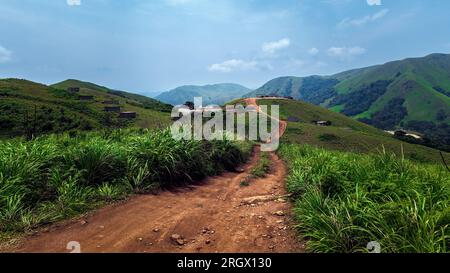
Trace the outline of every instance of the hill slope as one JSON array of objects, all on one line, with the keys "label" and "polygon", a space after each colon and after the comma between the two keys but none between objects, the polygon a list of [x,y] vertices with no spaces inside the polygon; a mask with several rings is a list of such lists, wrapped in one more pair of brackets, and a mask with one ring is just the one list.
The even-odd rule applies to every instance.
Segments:
[{"label": "hill slope", "polygon": [[105,97],[105,93],[107,93],[106,97],[114,98],[119,99],[127,99],[129,104],[137,104],[142,107],[148,109],[161,111],[166,112],[170,112],[172,107],[155,99],[145,96],[128,92],[118,90],[110,89],[106,87],[87,82],[76,80],[71,79],[52,85],[54,88],[66,90],[71,87],[79,87],[81,92],[86,92],[91,95],[94,92],[101,92],[100,97]]},{"label": "hill slope", "polygon": [[[138,127],[153,128],[168,124],[170,120],[169,112],[171,107],[155,100],[126,92],[113,90],[90,83],[73,80],[69,80],[50,86],[19,79],[1,79],[0,84],[0,136],[18,136],[34,134],[61,132],[71,130],[89,130],[97,128],[110,128],[134,126]],[[137,118],[129,120],[118,118],[118,113],[109,113],[104,111],[105,106],[117,106],[107,104],[108,101],[113,101],[121,107],[119,111],[132,111],[137,113]],[[80,92],[69,92],[68,87],[80,87]],[[87,101],[80,100],[80,96],[93,96]]]},{"label": "hill slope", "polygon": [[251,90],[241,85],[228,83],[220,84],[200,86],[194,86],[192,85],[179,87],[167,92],[165,92],[155,98],[161,101],[174,105],[178,105],[183,104],[188,101],[193,101],[195,97],[202,97],[204,105],[214,104],[221,105],[233,99],[241,97]]},{"label": "hill slope", "polygon": [[[327,149],[351,152],[366,153],[378,153],[384,149],[388,152],[396,153],[400,158],[403,152],[404,157],[415,161],[441,164],[442,160],[438,150],[420,145],[406,143],[383,131],[371,126],[355,120],[339,113],[334,112],[321,107],[300,101],[290,100],[267,100],[258,100],[258,105],[271,105],[275,104],[280,106],[280,119],[285,120],[296,118],[298,122],[290,121],[282,141],[287,143],[308,144]],[[331,121],[331,126],[322,127],[311,123],[318,120]],[[450,162],[450,153],[444,153],[447,162]]]},{"label": "hill slope", "polygon": [[435,146],[450,150],[450,55],[444,54],[433,54],[422,58],[412,58],[371,67],[352,70],[330,76],[292,77],[282,77],[270,81],[260,88],[245,96],[266,95],[289,96],[308,102],[326,107],[382,129],[389,130],[401,128],[417,131],[424,134],[433,141]]}]

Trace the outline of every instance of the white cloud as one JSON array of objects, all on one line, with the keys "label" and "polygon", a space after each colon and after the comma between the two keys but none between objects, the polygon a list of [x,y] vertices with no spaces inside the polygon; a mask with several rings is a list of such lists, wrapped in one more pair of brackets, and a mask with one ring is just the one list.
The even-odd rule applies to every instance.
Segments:
[{"label": "white cloud", "polygon": [[0,63],[5,63],[11,60],[12,56],[12,52],[8,50],[0,45]]},{"label": "white cloud", "polygon": [[265,53],[273,54],[277,51],[281,49],[286,48],[290,46],[290,39],[285,38],[278,41],[264,43],[262,46],[262,51]]},{"label": "white cloud", "polygon": [[345,54],[343,53],[345,53],[347,49],[343,47],[332,47],[328,49],[328,54],[331,56],[341,56]]},{"label": "white cloud", "polygon": [[231,73],[230,72],[256,70],[260,71],[263,70],[272,70],[273,68],[270,61],[277,57],[275,53],[280,50],[286,48],[290,46],[290,40],[287,38],[285,38],[280,40],[272,42],[268,42],[263,44],[261,49],[264,54],[258,58],[252,58],[249,60],[237,59],[233,59],[227,60],[223,62],[210,65],[207,69],[211,72]]},{"label": "white cloud", "polygon": [[67,4],[70,6],[80,6],[81,4],[81,0],[66,0]]},{"label": "white cloud", "polygon": [[318,54],[319,52],[320,51],[316,48],[315,47],[311,48],[308,52],[310,55],[314,56]]},{"label": "white cloud", "polygon": [[382,18],[388,14],[389,10],[388,9],[384,9],[380,11],[371,15],[368,15],[364,17],[355,19],[347,18],[341,21],[338,25],[339,29],[340,28],[351,26],[362,26],[370,22],[374,22]]},{"label": "white cloud", "polygon": [[360,47],[356,46],[357,47],[332,47],[328,49],[328,55],[332,57],[337,57],[345,59],[352,58],[350,57],[361,55],[366,53],[368,51],[364,48]]},{"label": "white cloud", "polygon": [[258,65],[258,62],[254,61],[247,61],[239,59],[230,59],[232,60],[223,61],[225,62],[210,65],[208,68],[209,71],[214,72],[228,73],[236,71],[242,71],[253,70],[257,69]]},{"label": "white cloud", "polygon": [[377,6],[382,5],[382,1],[380,0],[366,0],[368,5],[372,6],[376,5]]}]

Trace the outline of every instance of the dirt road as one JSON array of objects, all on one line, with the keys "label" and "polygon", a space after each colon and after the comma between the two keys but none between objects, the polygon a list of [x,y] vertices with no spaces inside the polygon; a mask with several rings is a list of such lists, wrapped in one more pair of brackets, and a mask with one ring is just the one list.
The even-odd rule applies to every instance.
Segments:
[{"label": "dirt road", "polygon": [[[257,100],[260,100],[256,98],[248,98],[243,100],[245,102],[247,106],[252,106],[256,108],[258,112],[262,113],[271,118],[275,119],[276,118],[272,117],[263,112],[262,112],[260,107],[257,103]],[[279,119],[276,119],[279,122],[280,126],[280,138],[283,136],[287,128],[287,122]],[[274,99],[272,98],[264,98],[267,99]],[[280,99],[279,97],[278,99]]]},{"label": "dirt road", "polygon": [[259,147],[256,147],[251,161],[244,166],[241,173],[229,173],[207,179],[198,185],[169,192],[163,192],[158,195],[147,195],[135,196],[124,202],[108,206],[78,220],[62,223],[23,239],[21,243],[10,251],[17,252],[70,252],[66,247],[69,242],[74,241],[80,244],[81,252],[91,252],[172,253],[211,253],[215,252],[226,253],[303,252],[303,246],[296,236],[290,214],[291,206],[287,199],[278,197],[286,194],[284,181],[286,174],[285,164],[275,154],[271,154],[272,170],[265,178],[250,180],[249,186],[241,185],[257,162],[260,155]]}]

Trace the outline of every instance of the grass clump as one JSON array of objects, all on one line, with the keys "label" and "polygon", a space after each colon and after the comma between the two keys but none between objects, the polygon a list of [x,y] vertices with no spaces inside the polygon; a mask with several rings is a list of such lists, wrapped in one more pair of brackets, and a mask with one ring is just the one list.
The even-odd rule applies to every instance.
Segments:
[{"label": "grass clump", "polygon": [[239,144],[229,141],[201,141],[173,140],[169,130],[159,131],[152,131],[141,129],[128,129],[97,132],[81,132],[47,136],[28,141],[17,139],[0,142],[0,234],[25,231],[43,224],[50,223],[79,214],[105,203],[123,198],[132,193],[143,193],[158,189],[185,185],[208,176],[217,174],[225,170],[232,170],[245,161],[251,150],[251,144]]},{"label": "grass clump", "polygon": [[299,230],[307,240],[307,248],[313,252],[367,252],[367,244],[372,241],[380,242],[382,252],[424,252],[428,253],[447,252],[450,246],[450,176],[442,166],[422,164],[400,159],[394,155],[383,152],[371,155],[365,155],[325,150],[308,146],[290,145],[283,145],[280,152],[284,159],[290,163],[290,175],[288,179],[288,189],[293,195],[296,201],[295,210]]},{"label": "grass clump", "polygon": [[271,166],[271,162],[269,153],[263,152],[265,153],[261,153],[261,156],[258,161],[256,166],[251,170],[251,176],[254,177],[260,178],[265,177],[267,173],[269,173]]},{"label": "grass clump", "polygon": [[250,181],[249,177],[247,177],[241,181],[240,184],[241,187],[246,187],[250,186]]}]

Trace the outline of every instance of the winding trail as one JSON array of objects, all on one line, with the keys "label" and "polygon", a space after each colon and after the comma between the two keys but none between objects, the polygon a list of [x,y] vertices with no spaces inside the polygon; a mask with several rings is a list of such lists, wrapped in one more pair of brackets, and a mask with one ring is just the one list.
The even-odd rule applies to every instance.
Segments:
[{"label": "winding trail", "polygon": [[[251,106],[255,107],[258,112],[263,114],[269,117],[278,121],[280,126],[280,135],[279,133],[280,138],[283,136],[287,128],[287,122],[279,119],[276,119],[261,111],[261,107],[257,104],[257,100],[260,100],[256,98],[247,98],[249,99],[244,99],[244,102],[248,105],[246,106]],[[269,97],[265,99],[273,99]],[[276,98],[279,99],[281,98]]]},{"label": "winding trail", "polygon": [[[264,178],[250,180],[249,186],[242,186],[241,182],[249,176],[252,169],[257,163],[260,156],[260,147],[255,147],[254,153],[250,161],[242,167],[241,173],[228,172],[216,177],[211,177],[194,186],[163,192],[157,195],[144,195],[134,196],[123,202],[105,207],[79,219],[56,224],[46,229],[24,238],[14,249],[8,250],[14,252],[71,252],[65,248],[70,241],[80,242],[81,252],[94,253],[162,253],[211,253],[215,252],[226,253],[277,253],[302,252],[304,247],[296,235],[291,217],[291,204],[280,196],[286,195],[284,180],[286,176],[286,168],[283,161],[274,153],[270,154],[272,162],[272,171]],[[286,122],[280,121],[281,136],[286,128]],[[256,99],[248,99],[247,104],[256,106]],[[250,199],[261,195],[265,198]]]}]

